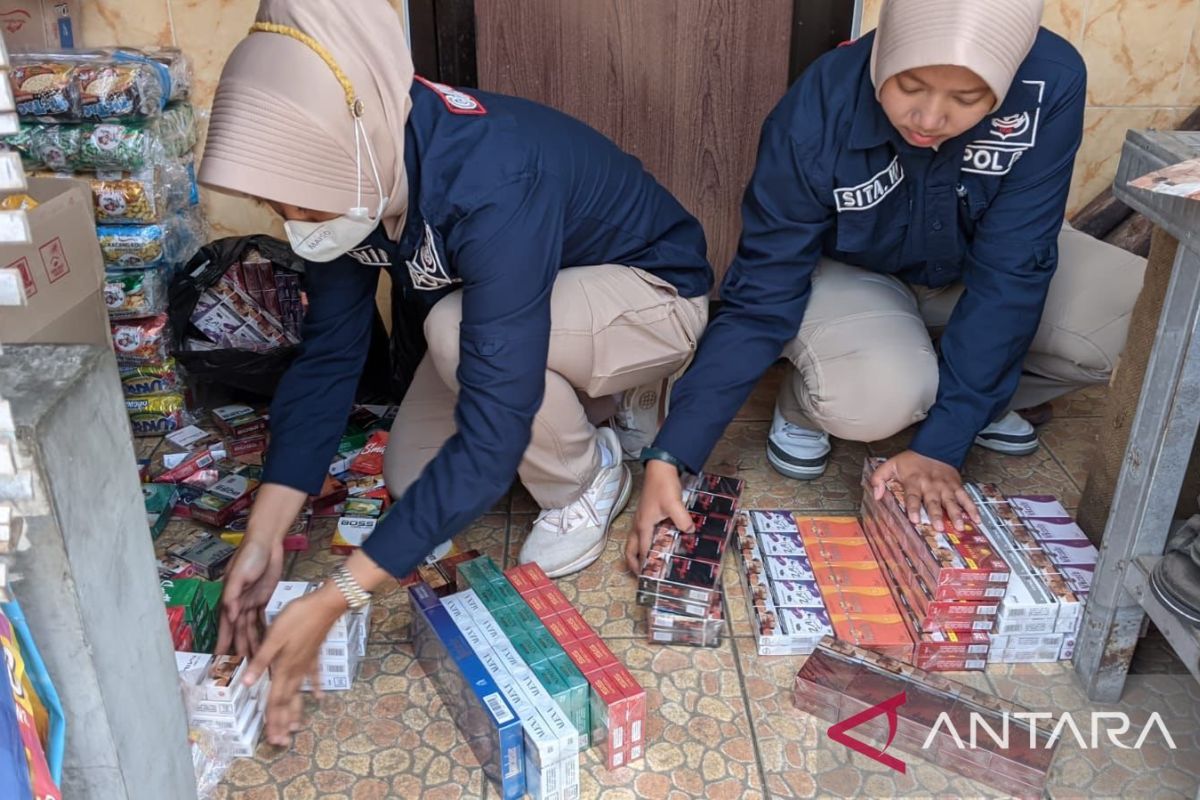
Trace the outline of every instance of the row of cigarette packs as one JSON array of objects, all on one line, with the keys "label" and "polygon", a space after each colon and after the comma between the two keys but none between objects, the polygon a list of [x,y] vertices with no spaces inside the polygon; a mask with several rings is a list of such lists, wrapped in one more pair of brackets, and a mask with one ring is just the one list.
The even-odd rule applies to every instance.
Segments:
[{"label": "row of cigarette packs", "polygon": [[221,750],[233,757],[248,757],[253,755],[264,727],[266,702],[269,690],[269,678],[265,672],[253,686],[246,686],[243,680],[249,661],[243,657],[226,655],[214,656],[202,653],[176,651],[176,661],[191,727],[204,729],[224,743]]},{"label": "row of cigarette packs", "polygon": [[[1029,711],[1008,701],[892,658],[830,637],[821,641],[796,674],[793,697],[794,706],[834,724],[868,712],[870,717],[853,725],[853,738],[879,742],[880,754],[889,749],[909,753],[935,765],[1017,797],[1041,797],[1057,746],[1047,728],[1037,729],[1023,721]],[[985,726],[996,734],[974,736],[975,729]],[[880,706],[887,706],[887,713],[878,712]],[[963,746],[969,736],[972,746]]]},{"label": "row of cigarette packs", "polygon": [[[607,765],[613,769],[641,756],[644,748],[645,693],[589,628],[557,619],[570,605],[536,567],[514,568],[506,588],[493,578],[499,573],[489,559],[478,559],[466,572],[472,587],[441,598],[421,581],[409,587],[413,610],[414,651],[427,675],[431,676],[488,776],[499,785],[505,798],[517,798],[527,792],[538,800],[557,800],[579,797],[579,755],[590,743],[605,744]],[[523,609],[512,604],[494,605],[512,590],[525,604]],[[578,690],[567,674],[578,674],[583,680]],[[536,631],[535,619],[545,634]]]},{"label": "row of cigarette packs", "polygon": [[[319,677],[324,691],[348,691],[352,686],[361,660],[365,655],[372,608],[369,604],[359,610],[347,612],[338,619],[328,633],[319,654]],[[294,581],[280,581],[277,586],[264,611],[267,624],[271,625],[289,603],[319,588],[320,584],[316,582]],[[313,688],[307,679],[301,689],[308,691]]]},{"label": "row of cigarette packs", "polygon": [[747,588],[748,611],[755,627],[760,654],[807,654],[826,636],[831,635],[908,661],[914,657],[914,640],[889,589],[888,583],[858,522],[852,517],[812,518],[784,510],[752,510],[739,517],[736,525],[742,575]]},{"label": "row of cigarette packs", "polygon": [[1001,601],[993,634],[993,652],[988,656],[991,661],[1018,662],[1052,661],[1072,658],[1099,553],[1055,498],[1044,496],[1005,496],[992,484],[974,484],[967,487],[984,520],[983,531],[1012,566],[1013,571],[1006,594]]},{"label": "row of cigarette packs", "polygon": [[641,569],[637,594],[637,604],[647,607],[648,640],[655,643],[718,646],[725,625],[721,576],[721,563],[733,529],[733,521],[744,486],[744,480],[707,473],[689,477],[684,487],[684,504],[693,520],[693,530],[685,533],[668,524],[661,524],[655,529],[650,549]]}]

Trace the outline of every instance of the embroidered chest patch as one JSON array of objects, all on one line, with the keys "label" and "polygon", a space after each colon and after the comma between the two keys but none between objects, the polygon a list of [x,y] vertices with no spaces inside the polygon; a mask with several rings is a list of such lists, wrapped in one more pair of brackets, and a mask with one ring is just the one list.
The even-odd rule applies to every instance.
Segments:
[{"label": "embroidered chest patch", "polygon": [[433,82],[419,76],[414,76],[415,79],[436,93],[442,100],[448,111],[455,114],[464,115],[483,115],[488,112],[479,100],[463,91],[447,85]]},{"label": "embroidered chest patch", "polygon": [[962,171],[967,173],[994,176],[1006,175],[1026,152],[1036,146],[1040,117],[1040,112],[1045,90],[1045,81],[1026,80],[1021,82],[1035,90],[1038,104],[1034,110],[1006,116],[992,118],[982,137],[969,143],[964,151]]},{"label": "embroidered chest patch", "polygon": [[861,184],[849,187],[838,187],[834,189],[835,202],[838,212],[864,211],[876,206],[903,182],[905,174],[897,156],[892,161],[889,166]]},{"label": "embroidered chest patch", "polygon": [[428,291],[439,290],[461,282],[458,278],[451,277],[445,267],[436,243],[434,231],[429,224],[424,222],[424,232],[411,260],[406,263],[414,289]]}]

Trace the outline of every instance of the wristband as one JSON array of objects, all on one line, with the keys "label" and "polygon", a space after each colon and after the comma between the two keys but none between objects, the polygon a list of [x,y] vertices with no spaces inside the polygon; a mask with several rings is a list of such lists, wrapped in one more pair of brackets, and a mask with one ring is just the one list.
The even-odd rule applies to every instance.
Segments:
[{"label": "wristband", "polygon": [[655,447],[645,447],[640,454],[640,460],[644,463],[650,460],[658,460],[668,464],[674,466],[681,475],[687,471],[687,467],[678,459],[665,450]]}]

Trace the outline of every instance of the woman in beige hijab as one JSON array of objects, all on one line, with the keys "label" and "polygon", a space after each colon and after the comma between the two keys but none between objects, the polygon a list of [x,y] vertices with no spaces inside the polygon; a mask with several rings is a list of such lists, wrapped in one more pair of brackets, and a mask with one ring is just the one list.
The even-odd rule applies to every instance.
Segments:
[{"label": "woman in beige hijab", "polygon": [[977,516],[958,472],[973,444],[1015,457],[1038,450],[1035,429],[1014,410],[1035,407],[1076,388],[1106,382],[1121,351],[1145,262],[1064,227],[1064,213],[1083,125],[1087,71],[1071,44],[1041,27],[1042,0],[884,0],[878,30],[821,57],[796,82],[763,124],[757,167],[745,195],[741,244],[721,291],[724,305],[707,330],[696,360],[673,394],[671,414],[659,434],[627,553],[634,568],[658,519],[669,516],[686,529],[677,469],[698,469],[763,372],[782,354],[793,364],[780,392],[764,455],[773,468],[791,479],[820,478],[830,460],[831,438],[878,443],[915,424],[912,442],[875,472],[871,483],[880,497],[886,480],[899,479],[907,494],[907,511],[915,523],[924,509],[938,531]]},{"label": "woman in beige hijab", "polygon": [[[215,99],[199,180],[209,188],[260,198],[281,213],[293,249],[308,261],[305,283],[309,301],[300,353],[282,380],[271,408],[271,446],[245,538],[226,576],[218,649],[255,654],[246,681],[272,669],[267,731],[269,741],[284,745],[300,722],[300,681],[315,674],[320,645],[337,617],[363,605],[494,505],[518,476],[542,508],[518,556],[555,576],[583,569],[600,557],[610,524],[629,498],[630,474],[621,457],[652,437],[664,399],[663,384],[689,360],[706,318],[712,276],[701,226],[631,157],[578,121],[534,103],[415,79],[401,24],[386,0],[263,0],[254,29],[229,57]],[[380,269],[425,309],[428,349],[393,423],[383,474],[394,503],[356,553],[318,591],[290,603],[259,643],[259,619],[282,572],[282,538],[309,496],[319,492],[345,425],[365,359]],[[595,426],[615,408],[614,427]]]}]

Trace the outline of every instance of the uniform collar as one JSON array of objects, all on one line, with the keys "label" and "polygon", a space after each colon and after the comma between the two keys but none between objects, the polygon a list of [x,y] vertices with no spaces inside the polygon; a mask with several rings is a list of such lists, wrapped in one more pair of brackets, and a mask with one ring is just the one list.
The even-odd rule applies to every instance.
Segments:
[{"label": "uniform collar", "polygon": [[[860,83],[857,102],[847,145],[852,149],[864,150],[879,146],[894,139],[896,132],[876,98],[875,89],[868,70],[864,70]],[[1036,108],[1039,100],[1036,88],[1021,82],[1019,75],[1014,81],[1004,101],[997,111],[985,117],[981,124],[990,124],[990,119],[1015,115]]]}]

